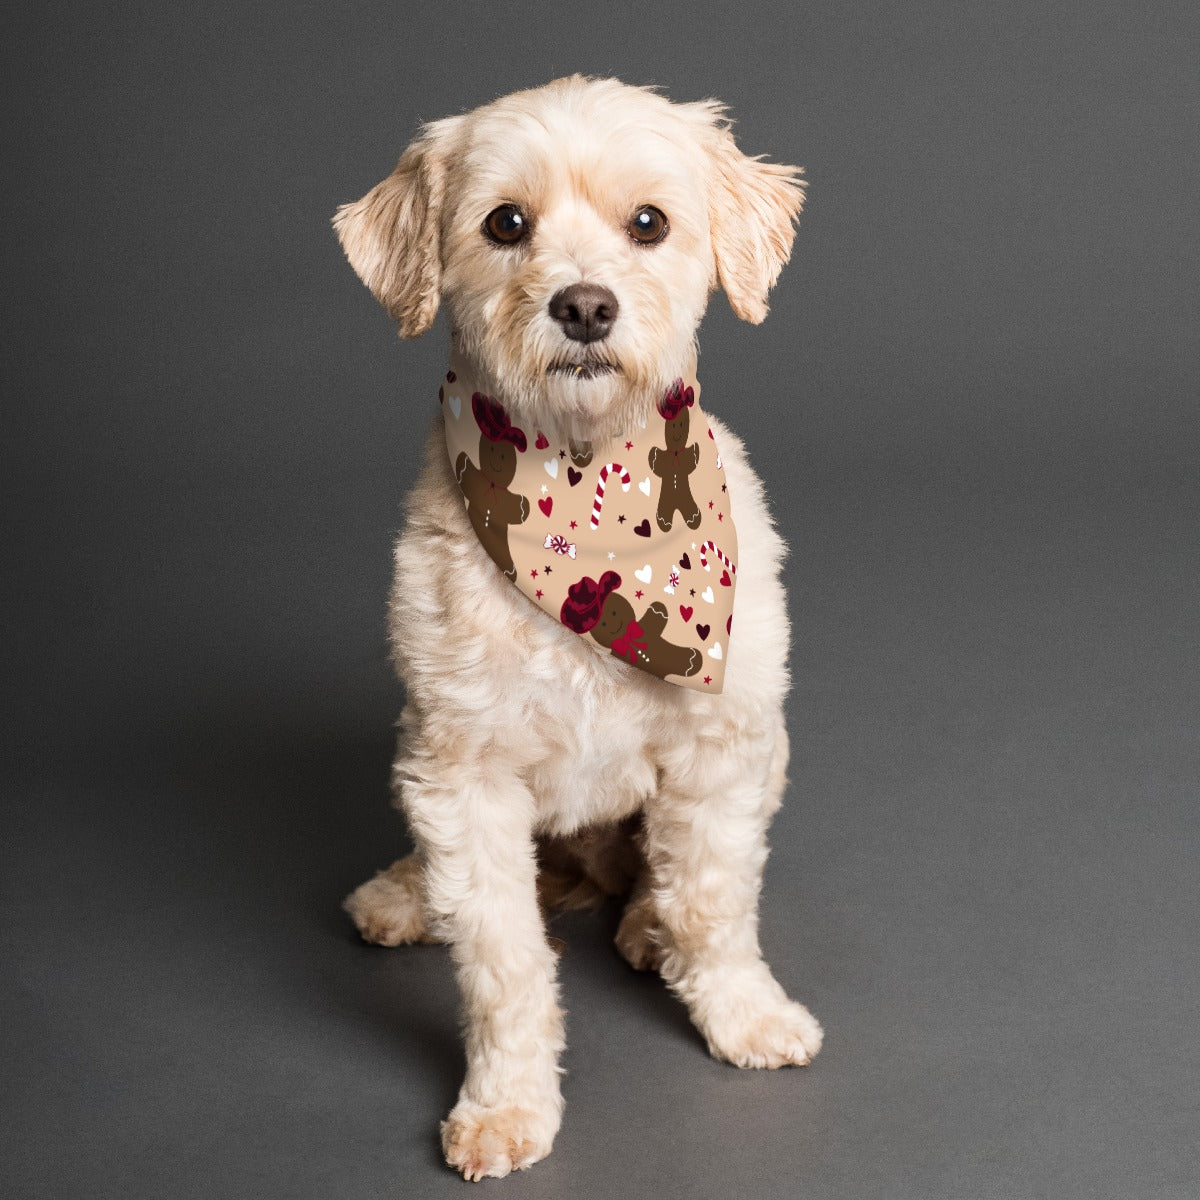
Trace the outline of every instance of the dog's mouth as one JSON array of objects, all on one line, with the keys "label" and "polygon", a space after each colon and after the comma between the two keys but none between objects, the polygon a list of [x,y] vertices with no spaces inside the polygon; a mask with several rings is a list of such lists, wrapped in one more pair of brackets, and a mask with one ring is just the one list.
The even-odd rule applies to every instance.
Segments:
[{"label": "dog's mouth", "polygon": [[588,380],[621,372],[620,364],[606,361],[596,361],[590,360],[579,362],[562,360],[552,363],[547,369],[547,375],[560,375],[581,380]]}]

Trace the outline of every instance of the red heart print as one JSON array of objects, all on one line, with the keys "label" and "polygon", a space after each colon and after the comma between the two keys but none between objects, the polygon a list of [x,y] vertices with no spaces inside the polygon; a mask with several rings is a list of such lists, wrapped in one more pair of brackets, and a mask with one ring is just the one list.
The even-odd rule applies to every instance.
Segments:
[{"label": "red heart print", "polygon": [[571,467],[568,467],[567,475],[571,487],[577,486],[582,477],[582,472],[578,471]]},{"label": "red heart print", "polygon": [[731,579],[728,571],[726,569],[723,573],[720,583],[723,586],[731,586]]},{"label": "red heart print", "polygon": [[701,641],[707,641],[710,633],[710,626],[707,624],[698,624],[695,626],[697,634],[701,637]]},{"label": "red heart print", "polygon": [[727,635],[731,633],[731,628],[732,616],[730,615],[727,619]]},{"label": "red heart print", "polygon": [[680,615],[685,622],[690,622],[694,609],[690,606],[679,605],[679,609]]},{"label": "red heart print", "polygon": [[537,436],[535,443],[535,447],[540,450],[544,450],[549,446],[549,442],[545,435],[539,430]]},{"label": "red heart print", "polygon": [[544,515],[549,517],[553,507],[553,496],[547,496],[538,500],[538,506]]}]

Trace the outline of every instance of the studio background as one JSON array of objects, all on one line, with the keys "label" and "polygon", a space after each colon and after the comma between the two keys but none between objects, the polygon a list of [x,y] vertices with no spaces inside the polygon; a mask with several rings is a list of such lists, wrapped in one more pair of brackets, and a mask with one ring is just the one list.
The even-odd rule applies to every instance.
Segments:
[{"label": "studio background", "polygon": [[405,344],[343,260],[327,219],[387,173],[420,123],[574,71],[662,85],[673,99],[723,98],[744,151],[806,166],[811,190],[794,252],[761,328],[739,324],[717,294],[701,333],[705,405],[743,435],[790,546],[793,768],[765,882],[761,938],[778,976],[827,1026],[826,1048],[810,1069],[755,1075],[714,1063],[660,981],[633,975],[611,948],[615,911],[558,921],[568,1032],[565,1122],[551,1159],[491,1189],[514,1197],[1194,1198],[1199,1176],[1198,598],[1198,14],[1194,3],[682,4],[64,5],[10,17],[4,41],[3,399],[4,681],[0,1189],[6,1197],[431,1197],[464,1187],[441,1163],[435,1134],[461,1079],[455,988],[446,951],[361,946],[339,900],[406,845],[386,784],[401,691],[387,666],[384,615],[392,543],[444,362],[446,328]]}]

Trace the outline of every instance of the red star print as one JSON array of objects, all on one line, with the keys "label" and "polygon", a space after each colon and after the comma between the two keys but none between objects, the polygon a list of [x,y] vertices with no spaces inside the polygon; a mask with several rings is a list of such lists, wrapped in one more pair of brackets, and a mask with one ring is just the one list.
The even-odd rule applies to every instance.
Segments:
[{"label": "red star print", "polygon": [[625,441],[625,450],[629,450],[633,448],[633,443],[630,441]]},{"label": "red star print", "polygon": [[714,506],[714,502],[710,500],[709,502],[708,500],[708,508],[711,510]]},{"label": "red star print", "polygon": [[537,569],[531,569],[530,573],[532,578],[536,579],[538,577],[538,573]]},{"label": "red star print", "polygon": [[643,591],[639,589],[635,591],[635,598],[639,599],[643,597]]},{"label": "red star print", "polygon": [[718,511],[718,521],[723,521],[723,512]]},{"label": "red star print", "polygon": [[711,684],[712,680],[711,676],[706,675],[703,680],[706,685]]},{"label": "red star print", "polygon": [[537,589],[535,593],[537,600],[543,598],[543,592],[541,589]]},{"label": "red star print", "polygon": [[573,529],[577,528],[577,521],[573,520],[570,523],[570,528]]}]

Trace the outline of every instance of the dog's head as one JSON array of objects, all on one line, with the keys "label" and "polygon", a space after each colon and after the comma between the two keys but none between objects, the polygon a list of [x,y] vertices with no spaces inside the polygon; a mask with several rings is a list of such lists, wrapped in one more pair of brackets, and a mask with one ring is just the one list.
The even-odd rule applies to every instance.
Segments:
[{"label": "dog's head", "polygon": [[483,373],[483,380],[523,419],[588,435],[620,428],[646,414],[667,383],[685,373],[695,352],[694,337],[709,296],[719,282],[738,317],[757,323],[767,314],[767,296],[790,252],[803,194],[799,170],[747,157],[735,146],[723,106],[714,101],[675,105],[651,90],[573,76],[425,126],[391,174],[358,202],[341,207],[333,221],[351,265],[410,338],[428,330],[444,297],[461,348]]}]

